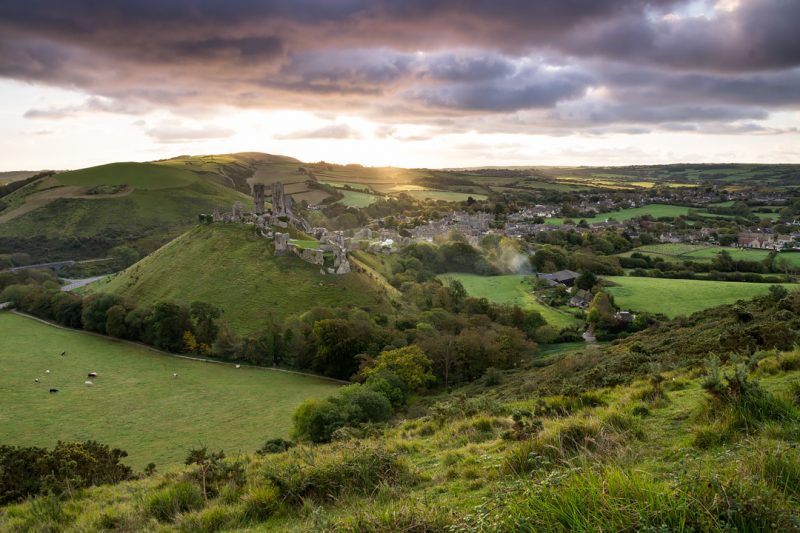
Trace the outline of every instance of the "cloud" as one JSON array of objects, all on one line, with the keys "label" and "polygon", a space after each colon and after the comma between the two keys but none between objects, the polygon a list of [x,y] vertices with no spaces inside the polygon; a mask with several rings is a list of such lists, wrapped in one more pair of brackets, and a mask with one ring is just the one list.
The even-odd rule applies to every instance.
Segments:
[{"label": "cloud", "polygon": [[183,143],[215,139],[227,138],[233,136],[235,132],[229,129],[212,125],[205,125],[197,127],[193,127],[181,125],[161,125],[147,130],[146,131],[147,136],[160,143]]},{"label": "cloud", "polygon": [[[800,42],[794,29],[800,17],[798,0],[752,0],[727,3],[725,9],[688,10],[702,4],[689,0],[426,0],[295,0],[233,0],[229,2],[197,2],[190,0],[122,0],[115,2],[38,0],[0,3],[0,77],[82,91],[91,96],[82,104],[28,109],[25,118],[58,119],[90,113],[140,114],[160,109],[184,116],[212,116],[215,110],[227,106],[263,109],[300,109],[355,114],[386,124],[411,123],[458,131],[472,126],[479,131],[529,131],[560,135],[581,131],[631,131],[693,127],[692,131],[706,131],[697,124],[728,124],[731,132],[747,121],[756,124],[774,112],[800,108]],[[342,124],[315,131],[287,133],[282,138],[351,138],[358,134]]]},{"label": "cloud", "polygon": [[346,124],[334,124],[318,128],[320,129],[298,131],[274,136],[275,139],[280,140],[311,139],[356,139],[361,138],[361,134]]}]

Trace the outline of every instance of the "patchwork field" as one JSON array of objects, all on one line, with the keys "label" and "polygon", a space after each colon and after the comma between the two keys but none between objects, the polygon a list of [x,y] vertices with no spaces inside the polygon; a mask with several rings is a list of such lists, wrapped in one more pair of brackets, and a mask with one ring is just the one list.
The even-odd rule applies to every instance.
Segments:
[{"label": "patchwork field", "polygon": [[[205,445],[214,450],[223,448],[228,455],[254,451],[268,438],[290,436],[292,410],[308,397],[323,397],[333,392],[337,385],[331,381],[266,369],[236,368],[232,365],[193,361],[156,353],[148,349],[44,324],[32,319],[3,312],[0,318],[0,444],[51,446],[59,440],[79,440],[94,439],[129,452],[128,463],[139,470],[152,460],[160,470],[182,463],[188,448]],[[91,387],[84,384],[87,372],[98,372]],[[51,387],[60,389],[55,395],[48,392]],[[57,355],[66,350],[65,358]]]},{"label": "patchwork field", "polygon": [[338,189],[345,197],[338,202],[349,207],[359,207],[357,208],[365,207],[379,200],[381,197],[376,195],[362,192],[342,189]]},{"label": "patchwork field", "polygon": [[[661,204],[651,204],[646,206],[621,210],[613,212],[600,214],[594,217],[584,218],[577,217],[572,219],[577,223],[581,220],[586,220],[587,223],[592,223],[603,222],[607,219],[613,219],[621,222],[635,218],[649,215],[655,218],[684,216],[689,214],[690,208],[684,206],[680,206]],[[561,217],[554,217],[546,220],[547,224],[559,225],[564,223],[565,218]]]},{"label": "patchwork field", "polygon": [[[357,274],[321,275],[318,267],[305,262],[292,254],[280,257],[274,256],[270,242],[256,235],[251,229],[232,225],[213,225],[196,227],[122,272],[87,287],[89,292],[113,292],[145,305],[164,299],[188,303],[197,300],[213,303],[223,309],[223,319],[240,332],[252,332],[286,316],[301,313],[315,306],[358,307],[381,310],[385,304],[380,293],[365,276]],[[311,242],[299,241],[304,246],[310,246]]]},{"label": "patchwork field", "polygon": [[443,280],[453,279],[461,282],[470,296],[484,298],[494,303],[518,305],[522,308],[539,311],[548,323],[558,328],[570,327],[578,324],[578,320],[570,314],[548,306],[538,301],[532,293],[531,275],[517,275],[483,276],[473,274],[452,272],[437,276]]},{"label": "patchwork field", "polygon": [[[768,293],[770,285],[765,283],[726,282],[700,280],[669,279],[615,276],[609,276],[604,279],[614,283],[606,289],[613,296],[616,303],[620,308],[655,313],[662,313],[670,318],[681,315],[689,315],[695,312],[725,304],[730,304],[742,299],[748,299]],[[789,290],[797,289],[800,285],[794,284],[783,284]]]},{"label": "patchwork field", "polygon": [[[674,244],[669,243],[643,246],[621,255],[629,256],[631,253],[638,252],[646,255],[661,256],[669,260],[687,260],[698,261],[711,260],[723,250],[729,253],[734,260],[762,261],[769,256],[770,250],[734,248],[717,246],[711,246],[684,244]],[[800,266],[800,252],[785,251],[778,254],[778,258],[787,260],[791,266],[796,267]]]}]

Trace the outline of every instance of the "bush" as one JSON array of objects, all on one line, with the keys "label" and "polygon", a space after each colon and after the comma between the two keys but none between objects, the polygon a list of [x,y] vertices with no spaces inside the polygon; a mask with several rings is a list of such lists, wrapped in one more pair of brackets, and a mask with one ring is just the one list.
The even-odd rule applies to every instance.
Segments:
[{"label": "bush", "polygon": [[235,512],[231,508],[218,506],[192,513],[180,515],[177,525],[179,531],[187,533],[210,533],[223,530],[229,528],[237,519]]},{"label": "bush", "polygon": [[281,453],[295,446],[294,442],[280,438],[275,438],[267,441],[260,449],[255,452],[259,455],[266,455],[270,454]]},{"label": "bush", "polygon": [[149,497],[146,503],[146,511],[148,515],[153,517],[162,522],[172,522],[178,514],[196,510],[202,508],[204,504],[204,498],[201,489],[189,482],[180,482],[156,492]]},{"label": "bush", "polygon": [[275,486],[271,484],[256,486],[245,494],[242,500],[242,515],[243,519],[249,522],[261,522],[269,519],[278,510],[280,503],[280,492]]}]

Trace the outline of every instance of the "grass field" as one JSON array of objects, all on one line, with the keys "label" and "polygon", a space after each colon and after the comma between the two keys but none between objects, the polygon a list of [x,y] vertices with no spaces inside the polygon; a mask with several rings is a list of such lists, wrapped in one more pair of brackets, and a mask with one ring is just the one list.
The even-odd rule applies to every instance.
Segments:
[{"label": "grass field", "polygon": [[539,311],[548,323],[558,328],[570,327],[577,324],[578,320],[571,315],[548,306],[538,301],[532,294],[531,276],[525,275],[482,276],[474,274],[452,272],[440,275],[441,280],[454,279],[461,282],[470,296],[479,298],[483,297],[494,303],[518,305],[522,308]]},{"label": "grass field", "polygon": [[379,200],[381,197],[376,195],[362,192],[342,189],[337,190],[342,193],[344,197],[338,202],[349,207],[365,207]]},{"label": "grass field", "polygon": [[198,180],[197,175],[187,170],[149,163],[114,163],[75,171],[57,174],[56,179],[64,185],[83,186],[112,185],[120,185],[127,184],[138,189],[151,190],[167,189],[186,186]]},{"label": "grass field", "polygon": [[487,200],[487,195],[476,193],[468,193],[445,191],[421,190],[404,191],[404,194],[407,194],[417,199],[422,200],[428,199],[435,201],[458,202],[466,201],[470,197],[476,200]]},{"label": "grass field", "polygon": [[[655,218],[666,217],[675,217],[689,214],[690,208],[682,206],[669,205],[663,204],[651,204],[646,206],[621,210],[608,213],[604,213],[594,217],[586,218],[577,217],[572,219],[577,223],[581,220],[585,220],[589,223],[603,222],[607,219],[614,219],[618,221],[624,221],[643,216],[649,215]],[[546,224],[553,224],[558,225],[564,223],[565,218],[561,217],[554,217],[546,220]]]},{"label": "grass field", "polygon": [[[710,261],[723,250],[729,253],[734,260],[762,261],[769,256],[770,250],[736,248],[685,244],[676,244],[669,243],[643,246],[621,255],[628,256],[632,253],[637,252],[647,255],[664,257],[671,260]],[[794,267],[800,266],[800,252],[785,251],[779,253],[777,257],[787,259],[789,264]]]},{"label": "grass field", "polygon": [[[662,313],[670,318],[681,315],[688,315],[701,310],[735,302],[741,299],[748,299],[768,293],[770,285],[765,283],[726,282],[700,280],[668,279],[635,277],[610,276],[605,278],[616,285],[606,288],[620,308],[655,313]],[[783,284],[790,290],[800,287],[796,284]]]},{"label": "grass field", "polygon": [[[336,389],[336,384],[327,380],[276,371],[186,360],[156,353],[145,348],[43,324],[36,320],[7,313],[0,314],[0,444],[51,446],[58,440],[70,441],[92,439],[126,450],[129,454],[128,463],[139,469],[152,460],[161,468],[180,464],[189,448],[204,444],[215,450],[223,448],[228,455],[254,451],[268,438],[289,436],[292,410],[307,397],[325,397]],[[87,373],[98,372],[92,387],[84,385]],[[57,394],[48,393],[50,387],[60,388]],[[65,350],[67,357],[57,355]]]},{"label": "grass field", "polygon": [[248,228],[232,225],[200,226],[181,236],[121,273],[88,286],[91,292],[114,292],[145,305],[160,300],[172,300],[187,303],[197,300],[213,303],[224,310],[223,317],[239,332],[251,332],[268,325],[273,318],[279,320],[287,316],[304,312],[315,306],[345,307],[350,306],[380,309],[385,305],[380,294],[366,277],[358,274],[336,275],[320,275],[319,267],[305,262],[292,254],[280,257],[274,257],[271,244]]}]

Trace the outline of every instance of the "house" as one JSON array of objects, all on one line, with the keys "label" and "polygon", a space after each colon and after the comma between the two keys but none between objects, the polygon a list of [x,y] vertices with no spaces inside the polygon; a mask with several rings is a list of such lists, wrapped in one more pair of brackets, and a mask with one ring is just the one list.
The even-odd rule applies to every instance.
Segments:
[{"label": "house", "polygon": [[636,319],[636,315],[629,311],[625,311],[621,310],[615,313],[615,318],[619,321],[625,323],[629,323]]},{"label": "house", "polygon": [[568,270],[562,270],[557,272],[546,274],[536,274],[537,278],[552,282],[551,285],[560,284],[570,287],[574,286],[576,280],[580,274],[576,272]]},{"label": "house", "polygon": [[581,309],[587,309],[590,304],[593,297],[590,291],[584,290],[577,290],[569,301],[569,305],[573,307],[577,307]]},{"label": "house", "polygon": [[772,235],[759,233],[739,233],[737,241],[739,246],[746,248],[756,248],[761,249],[774,247],[775,243]]}]

